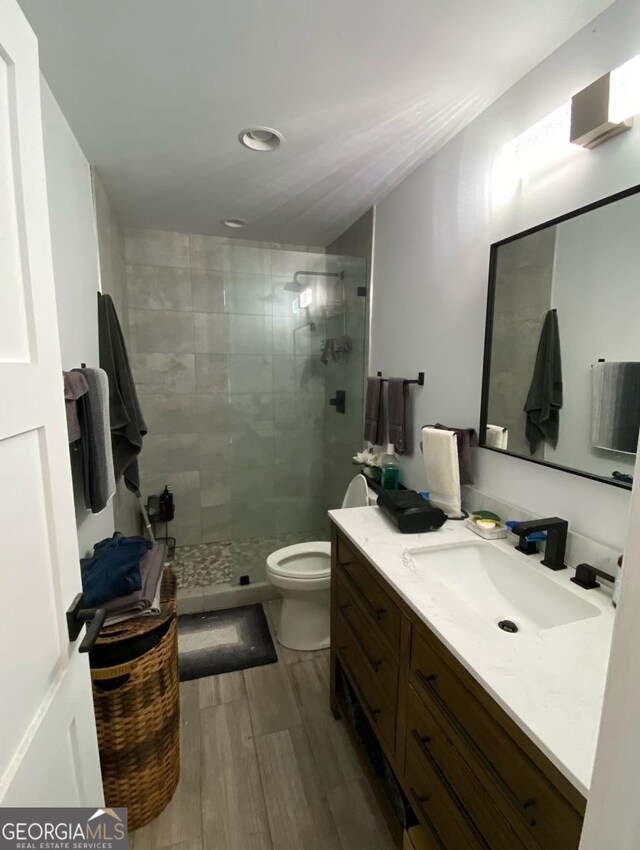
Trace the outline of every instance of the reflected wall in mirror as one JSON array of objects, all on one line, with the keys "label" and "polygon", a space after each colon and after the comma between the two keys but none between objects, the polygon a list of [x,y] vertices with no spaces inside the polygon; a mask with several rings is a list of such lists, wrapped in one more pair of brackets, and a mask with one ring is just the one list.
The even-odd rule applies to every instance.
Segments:
[{"label": "reflected wall in mirror", "polygon": [[493,245],[491,251],[481,418],[480,445],[621,486],[631,486],[640,421],[640,187],[636,187]]}]

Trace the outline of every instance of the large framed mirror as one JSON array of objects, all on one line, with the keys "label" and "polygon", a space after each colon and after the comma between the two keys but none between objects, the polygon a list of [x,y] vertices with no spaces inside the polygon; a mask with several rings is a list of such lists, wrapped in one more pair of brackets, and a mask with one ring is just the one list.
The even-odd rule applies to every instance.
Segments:
[{"label": "large framed mirror", "polygon": [[631,487],[640,422],[640,186],[636,186],[491,245],[480,430],[480,445],[486,448],[622,487]]}]

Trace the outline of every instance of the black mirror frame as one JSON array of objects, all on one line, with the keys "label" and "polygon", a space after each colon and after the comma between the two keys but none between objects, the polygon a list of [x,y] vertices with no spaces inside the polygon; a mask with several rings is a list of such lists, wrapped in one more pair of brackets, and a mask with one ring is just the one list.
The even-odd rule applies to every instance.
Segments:
[{"label": "black mirror frame", "polygon": [[640,193],[640,184],[611,195],[508,237],[492,244],[490,250],[484,348],[481,405],[479,435],[479,447],[499,454],[572,474],[623,489],[630,490],[633,485],[548,461],[485,445],[484,443],[488,418],[488,409],[491,363],[491,356],[495,299],[497,256],[498,249],[502,246],[547,228]]}]

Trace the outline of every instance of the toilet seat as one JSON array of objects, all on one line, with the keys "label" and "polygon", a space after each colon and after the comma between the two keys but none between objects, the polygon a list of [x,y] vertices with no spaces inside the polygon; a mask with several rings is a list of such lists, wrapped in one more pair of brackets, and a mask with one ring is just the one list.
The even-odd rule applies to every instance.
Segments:
[{"label": "toilet seat", "polygon": [[275,551],[267,557],[267,570],[275,576],[296,580],[301,582],[329,577],[331,570],[330,562],[331,544],[327,541],[317,541],[291,545]]}]

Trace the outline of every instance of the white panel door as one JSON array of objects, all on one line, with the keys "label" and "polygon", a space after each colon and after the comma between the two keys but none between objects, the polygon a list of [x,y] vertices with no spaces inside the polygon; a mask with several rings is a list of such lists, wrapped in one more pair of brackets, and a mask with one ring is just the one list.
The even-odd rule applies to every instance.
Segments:
[{"label": "white panel door", "polygon": [[15,0],[0,0],[0,680],[0,805],[99,806],[103,801],[87,656],[77,653],[77,644],[69,645],[64,612],[81,587],[65,418],[44,167],[37,41]]}]

